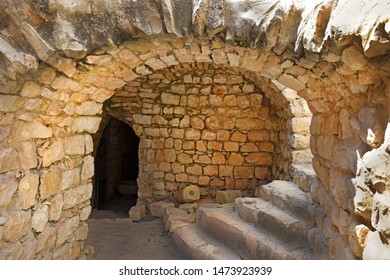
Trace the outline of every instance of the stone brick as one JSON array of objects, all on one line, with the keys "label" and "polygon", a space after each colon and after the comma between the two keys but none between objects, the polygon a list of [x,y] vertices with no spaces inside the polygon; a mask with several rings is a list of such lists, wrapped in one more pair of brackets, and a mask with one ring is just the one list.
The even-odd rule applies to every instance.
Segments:
[{"label": "stone brick", "polygon": [[175,180],[178,182],[187,182],[188,180],[188,174],[184,173],[180,173],[175,175]]},{"label": "stone brick", "polygon": [[74,233],[78,226],[80,221],[78,216],[75,216],[71,218],[65,221],[65,222],[58,226],[57,238],[56,243],[57,247],[58,247],[65,243],[73,233]]},{"label": "stone brick", "polygon": [[200,131],[195,129],[189,128],[190,129],[186,129],[185,134],[185,139],[190,140],[199,140],[201,135],[201,132]]},{"label": "stone brick", "polygon": [[271,175],[269,168],[263,167],[257,167],[256,165],[255,170],[255,178],[262,180],[269,179]]},{"label": "stone brick", "polygon": [[269,132],[265,130],[253,130],[248,133],[248,139],[251,141],[265,141],[269,140]]},{"label": "stone brick", "polygon": [[199,185],[204,186],[208,186],[210,182],[210,177],[206,176],[200,176],[198,182]]},{"label": "stone brick", "polygon": [[224,186],[225,185],[225,181],[217,177],[217,178],[212,179],[210,182],[210,186],[214,188],[219,188]]},{"label": "stone brick", "polygon": [[94,159],[92,156],[88,155],[85,158],[84,156],[83,165],[81,171],[81,180],[86,180],[92,178],[92,177],[94,174]]},{"label": "stone brick", "polygon": [[185,153],[181,153],[177,155],[177,161],[182,164],[189,164],[193,162],[193,159],[191,155]]},{"label": "stone brick", "polygon": [[217,133],[217,140],[220,141],[225,141],[229,140],[230,136],[230,132],[227,130],[218,130]]},{"label": "stone brick", "polygon": [[218,166],[210,165],[204,167],[204,174],[208,176],[214,176],[218,175]]},{"label": "stone brick", "polygon": [[245,157],[246,162],[250,164],[263,165],[272,165],[272,158],[271,154],[267,153],[251,153]]},{"label": "stone brick", "polygon": [[4,145],[0,145],[0,172],[3,173],[12,170],[16,170],[20,168],[20,163],[18,154],[16,150],[9,146]]},{"label": "stone brick", "polygon": [[162,153],[164,153],[164,157],[167,162],[175,162],[176,160],[176,153],[175,149],[167,149]]},{"label": "stone brick", "polygon": [[341,58],[344,63],[353,70],[356,71],[363,69],[367,64],[367,59],[361,51],[355,46],[351,46],[343,50],[342,56]]},{"label": "stone brick", "polygon": [[152,121],[152,117],[148,115],[144,115],[134,114],[133,117],[134,123],[144,125],[151,125]]},{"label": "stone brick", "polygon": [[202,130],[205,126],[204,121],[199,117],[191,117],[191,127],[195,129],[199,129]]},{"label": "stone brick", "polygon": [[233,175],[233,166],[226,166],[223,165],[219,166],[219,176],[223,176],[232,177]]},{"label": "stone brick", "polygon": [[22,121],[17,122],[15,132],[14,130],[13,137],[13,141],[18,142],[31,139],[38,138],[48,138],[53,136],[53,132],[52,128],[44,126],[43,124],[37,121],[33,120],[33,121],[26,122]]},{"label": "stone brick", "polygon": [[269,142],[260,142],[262,143],[258,143],[258,147],[260,151],[267,152],[273,152],[274,150],[274,144]]},{"label": "stone brick", "polygon": [[174,138],[181,139],[185,138],[184,137],[184,134],[185,130],[183,129],[173,128],[171,132],[171,135],[170,136]]},{"label": "stone brick", "polygon": [[247,143],[243,145],[240,148],[240,152],[258,152],[259,150],[258,146],[256,144],[252,143]]},{"label": "stone brick", "polygon": [[29,81],[27,81],[24,85],[22,90],[20,93],[21,96],[24,97],[36,97],[40,95],[41,89],[39,85],[33,82]]},{"label": "stone brick", "polygon": [[0,112],[14,112],[18,110],[22,104],[21,104],[23,99],[21,97],[13,95],[7,95],[1,94],[0,97],[0,104],[1,104],[0,108]]},{"label": "stone brick", "polygon": [[26,174],[26,176],[25,176],[20,180],[18,190],[18,201],[22,208],[23,209],[27,209],[34,205],[36,202],[36,195],[38,190],[39,182],[39,176],[36,174]]},{"label": "stone brick", "polygon": [[42,201],[60,192],[61,177],[57,167],[53,166],[46,172],[42,174],[41,179],[41,184],[39,189],[40,193],[40,197]]},{"label": "stone brick", "polygon": [[211,141],[210,140],[207,144],[208,149],[210,150],[217,151],[221,151],[222,149],[222,142]]},{"label": "stone brick", "polygon": [[32,229],[36,231],[37,232],[42,232],[45,228],[48,222],[49,212],[49,206],[47,205],[43,205],[36,210],[35,210],[32,216],[31,225]]},{"label": "stone brick", "polygon": [[214,116],[211,116],[206,118],[206,126],[208,129],[215,130],[222,128],[223,124],[221,122],[218,118]]},{"label": "stone brick", "polygon": [[225,157],[222,153],[218,152],[215,152],[212,157],[212,164],[225,164]]},{"label": "stone brick", "polygon": [[247,137],[246,138],[246,134],[244,134],[238,131],[236,131],[232,134],[231,141],[240,142],[245,142]]},{"label": "stone brick", "polygon": [[235,121],[235,127],[242,130],[250,130],[254,129],[259,128],[262,126],[263,121],[257,118],[240,118]]},{"label": "stone brick", "polygon": [[100,117],[82,116],[81,118],[81,116],[74,119],[71,128],[72,132],[83,133],[81,132],[95,133],[97,132],[100,124],[101,119]]},{"label": "stone brick", "polygon": [[242,165],[244,162],[244,157],[241,155],[237,153],[231,153],[229,157],[228,156],[227,164],[230,165],[234,166],[237,165]]},{"label": "stone brick", "polygon": [[30,229],[31,221],[31,216],[30,211],[11,211],[8,215],[6,223],[4,224],[3,231],[3,239],[6,241],[11,242],[15,242],[25,235],[27,234]]},{"label": "stone brick", "polygon": [[194,164],[194,165],[189,166],[186,168],[186,172],[190,174],[199,175],[203,174],[202,173],[202,166],[198,164]]},{"label": "stone brick", "polygon": [[28,169],[35,168],[38,164],[37,152],[36,145],[34,142],[22,142],[17,145],[17,149],[19,156],[19,161],[22,169]]},{"label": "stone brick", "polygon": [[63,196],[64,202],[63,209],[68,209],[76,206],[81,203],[90,199],[92,195],[92,191],[93,187],[91,183],[87,184],[81,186],[69,189],[64,193],[64,198]]},{"label": "stone brick", "polygon": [[0,174],[0,211],[2,212],[6,210],[11,200],[11,199],[18,187],[18,183],[15,177],[12,176],[7,174]]},{"label": "stone brick", "polygon": [[250,166],[235,166],[234,169],[234,177],[237,178],[253,178],[254,176],[254,167]]},{"label": "stone brick", "polygon": [[224,142],[224,150],[227,151],[237,152],[239,150],[239,146],[237,142]]},{"label": "stone brick", "polygon": [[[54,196],[50,199],[49,214],[49,221],[57,221],[61,218],[63,206],[64,205],[63,194],[61,193]],[[81,213],[80,216],[81,218]]]},{"label": "stone brick", "polygon": [[80,168],[75,168],[73,169],[69,169],[62,171],[61,176],[61,185],[60,183],[61,190],[65,190],[74,186],[77,186],[80,182],[81,177],[80,176],[81,173]]},{"label": "stone brick", "polygon": [[161,94],[161,102],[162,104],[173,105],[179,105],[180,101],[180,96],[178,95],[167,93],[165,93],[165,92]]},{"label": "stone brick", "polygon": [[205,155],[200,155],[198,159],[194,162],[196,162],[204,164],[210,164],[211,162],[211,158],[209,156]]},{"label": "stone brick", "polygon": [[76,113],[79,115],[97,115],[102,113],[102,108],[103,104],[91,101],[86,101],[88,102],[84,102],[80,105],[76,107]]},{"label": "stone brick", "polygon": [[42,158],[42,167],[46,167],[50,166],[54,162],[62,160],[65,156],[64,148],[62,139],[57,139],[50,145],[46,148],[40,150],[39,152]]},{"label": "stone brick", "polygon": [[207,130],[203,130],[202,132],[201,139],[206,140],[216,140],[216,136],[217,137],[215,132]]}]

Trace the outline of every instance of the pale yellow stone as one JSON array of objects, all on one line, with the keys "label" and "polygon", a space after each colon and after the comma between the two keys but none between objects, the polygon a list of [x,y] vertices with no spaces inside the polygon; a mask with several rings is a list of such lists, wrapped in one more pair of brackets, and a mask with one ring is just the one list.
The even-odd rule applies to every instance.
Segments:
[{"label": "pale yellow stone", "polygon": [[21,96],[26,97],[36,97],[40,95],[41,88],[40,87],[40,86],[33,82],[27,81],[24,85],[22,90],[20,93]]},{"label": "pale yellow stone", "polygon": [[18,200],[22,208],[23,209],[27,209],[34,205],[36,202],[36,195],[38,190],[39,182],[39,176],[36,174],[28,174],[22,178],[19,183],[18,192]]},{"label": "pale yellow stone", "polygon": [[15,177],[12,176],[8,174],[0,174],[0,212],[2,212],[6,210],[11,200],[11,199],[18,187],[18,183]]},{"label": "pale yellow stone", "polygon": [[58,231],[57,235],[56,246],[58,247],[65,243],[69,238],[75,231],[77,228],[79,224],[80,220],[78,216],[75,216],[67,220],[63,223],[58,225]]},{"label": "pale yellow stone", "polygon": [[63,194],[61,193],[54,196],[50,199],[49,214],[49,221],[57,221],[61,218],[63,206],[64,204],[63,198]]},{"label": "pale yellow stone", "polygon": [[8,214],[6,223],[4,224],[3,231],[3,239],[6,241],[10,242],[14,242],[18,240],[22,237],[27,234],[30,229],[31,219],[31,215],[29,211],[13,211]]},{"label": "pale yellow stone", "polygon": [[60,192],[60,187],[61,179],[60,174],[57,167],[56,166],[52,166],[49,170],[42,174],[41,178],[41,182],[39,190],[41,200],[44,200]]},{"label": "pale yellow stone", "polygon": [[11,170],[15,170],[20,168],[20,163],[18,153],[16,150],[11,147],[7,145],[0,145],[0,172],[3,173]]},{"label": "pale yellow stone", "polygon": [[76,107],[76,113],[79,115],[97,115],[102,113],[102,108],[103,104],[91,101],[86,101],[88,102],[84,102],[80,105]]},{"label": "pale yellow stone", "polygon": [[87,184],[81,186],[69,189],[64,193],[64,202],[63,209],[68,209],[74,207],[91,198],[92,194],[92,189],[93,187],[91,183]]},{"label": "pale yellow stone", "polygon": [[36,231],[37,232],[42,232],[45,228],[48,222],[49,216],[49,206],[47,205],[42,205],[36,210],[35,210],[32,216],[31,225],[32,229]]},{"label": "pale yellow stone", "polygon": [[91,178],[94,174],[94,158],[90,155],[86,155],[88,156],[84,157],[83,164],[81,171],[81,180],[86,180]]},{"label": "pale yellow stone", "polygon": [[72,132],[76,132],[80,133],[85,132],[92,133],[96,133],[98,130],[100,124],[101,118],[99,117],[85,116],[81,116],[74,119],[71,128]]},{"label": "pale yellow stone", "polygon": [[51,145],[46,148],[40,150],[39,152],[42,158],[42,167],[46,167],[50,166],[54,162],[62,160],[65,156],[64,150],[63,143],[62,139],[56,139]]},{"label": "pale yellow stone", "polygon": [[81,155],[85,154],[85,143],[86,137],[83,135],[74,135],[76,136],[72,136],[63,138],[63,141],[64,151],[66,155]]}]

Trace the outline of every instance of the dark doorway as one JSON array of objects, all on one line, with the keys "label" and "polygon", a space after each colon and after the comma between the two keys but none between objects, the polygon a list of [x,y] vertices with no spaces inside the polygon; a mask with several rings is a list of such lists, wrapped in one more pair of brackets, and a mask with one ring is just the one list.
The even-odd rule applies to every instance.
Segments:
[{"label": "dark doorway", "polygon": [[136,204],[138,191],[137,180],[139,169],[138,157],[139,139],[132,128],[129,125],[111,117],[103,131],[97,150],[95,164],[94,194],[93,203],[94,208],[101,210],[110,210],[127,215],[128,210]]}]

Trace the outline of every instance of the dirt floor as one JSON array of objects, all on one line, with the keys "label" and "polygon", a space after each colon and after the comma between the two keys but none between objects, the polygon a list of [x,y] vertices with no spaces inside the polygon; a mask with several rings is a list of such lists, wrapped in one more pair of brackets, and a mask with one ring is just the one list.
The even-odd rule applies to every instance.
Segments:
[{"label": "dirt floor", "polygon": [[140,222],[131,222],[127,217],[128,206],[120,205],[127,203],[124,201],[118,201],[106,210],[93,210],[91,216],[87,222],[89,226],[89,232],[88,237],[85,242],[85,245],[92,245],[95,250],[94,255],[91,259],[102,260],[176,260],[185,259],[176,247],[168,233],[165,229],[161,218],[155,218],[149,215]]}]

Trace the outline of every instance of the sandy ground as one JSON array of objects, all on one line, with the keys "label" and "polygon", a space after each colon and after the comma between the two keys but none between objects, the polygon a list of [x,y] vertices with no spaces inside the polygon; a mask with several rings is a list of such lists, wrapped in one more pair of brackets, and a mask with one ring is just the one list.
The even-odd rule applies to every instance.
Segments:
[{"label": "sandy ground", "polygon": [[85,242],[85,245],[91,245],[95,248],[95,253],[92,259],[101,260],[174,260],[185,259],[176,247],[169,235],[165,229],[161,218],[155,218],[148,216],[143,220],[139,222],[131,222],[124,213],[115,213],[111,211],[102,211],[94,210],[90,218],[87,222],[89,226],[89,232],[88,237]]}]

